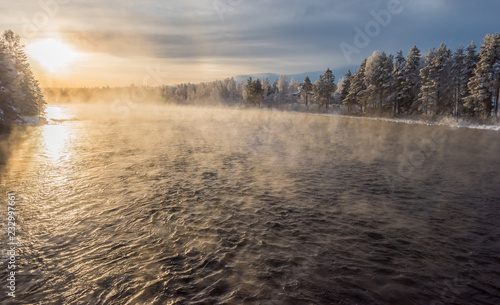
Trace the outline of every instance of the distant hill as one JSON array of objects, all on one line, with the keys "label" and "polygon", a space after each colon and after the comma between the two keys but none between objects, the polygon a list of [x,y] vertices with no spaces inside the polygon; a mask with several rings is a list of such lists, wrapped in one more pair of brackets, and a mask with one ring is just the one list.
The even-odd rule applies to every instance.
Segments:
[{"label": "distant hill", "polygon": [[[242,75],[234,76],[235,81],[238,82],[242,81],[246,82],[249,77],[251,77],[254,79],[258,79],[262,80],[267,77],[272,85],[275,79],[279,79],[280,74],[270,73],[257,73],[259,74],[246,75]],[[316,71],[312,72],[308,72],[296,74],[286,74],[289,82],[293,76],[296,81],[302,83],[307,75],[313,83],[318,80],[319,76],[323,74],[326,71]],[[346,74],[348,68],[344,69],[336,69],[332,71],[336,78],[336,82]],[[356,68],[350,68],[352,72]]]}]

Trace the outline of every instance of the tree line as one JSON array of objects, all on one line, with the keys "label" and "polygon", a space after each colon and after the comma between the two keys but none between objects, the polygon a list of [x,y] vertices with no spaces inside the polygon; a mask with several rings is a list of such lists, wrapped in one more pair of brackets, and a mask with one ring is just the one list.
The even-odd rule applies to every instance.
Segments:
[{"label": "tree line", "polygon": [[498,103],[500,91],[500,34],[487,34],[478,53],[474,42],[466,47],[459,47],[454,53],[442,43],[437,49],[432,49],[423,56],[415,45],[404,58],[402,50],[395,56],[377,51],[368,58],[363,60],[358,70],[352,74],[349,70],[342,81],[341,102],[351,112],[385,112],[394,115],[415,114],[464,116],[486,118],[498,113]]},{"label": "tree line", "polygon": [[173,87],[165,87],[162,94],[166,100],[171,100],[181,103],[224,101],[228,103],[246,103],[250,105],[276,107],[299,102],[308,110],[313,103],[319,108],[327,109],[332,106],[339,107],[352,114],[371,114],[396,116],[413,115],[432,116],[436,115],[486,118],[498,113],[498,103],[500,91],[500,34],[487,34],[479,51],[473,41],[467,48],[462,46],[453,52],[443,44],[423,54],[415,45],[405,57],[401,50],[395,56],[384,52],[376,51],[369,57],[363,60],[357,70],[353,72],[349,71],[335,84],[335,77],[329,68],[313,84],[308,76],[301,85],[293,79],[289,82],[284,74],[271,84],[267,77],[262,80],[249,78],[246,82],[235,82],[233,78],[209,83],[195,84],[183,84]]},{"label": "tree line", "polygon": [[249,78],[246,83],[242,81],[238,82],[233,78],[198,84],[185,83],[175,86],[167,86],[163,88],[162,96],[167,100],[182,104],[224,104],[235,105],[245,103],[250,105],[263,106],[276,106],[288,104],[294,101],[298,100],[297,94],[301,84],[293,78],[288,82],[286,75],[282,75],[272,83],[266,77],[262,80]]},{"label": "tree line", "polygon": [[37,115],[42,111],[45,104],[44,98],[38,82],[35,78],[28,62],[24,47],[21,43],[18,35],[8,29],[0,37],[0,134],[4,129],[8,129],[14,121],[24,121],[21,116],[30,115]]},{"label": "tree line", "polygon": [[[302,109],[309,110],[313,104],[320,110],[335,107],[352,114],[366,114],[392,116],[420,115],[430,117],[437,115],[463,117],[487,118],[498,113],[500,88],[500,34],[487,34],[479,50],[473,42],[466,47],[460,47],[453,52],[443,44],[423,54],[416,46],[412,47],[406,56],[400,50],[395,56],[384,52],[376,51],[369,57],[363,60],[355,72],[348,71],[336,84],[335,77],[329,67],[314,83],[307,76],[301,84],[292,78],[289,82],[286,76],[282,75],[271,83],[267,77],[262,80],[249,78],[246,82],[242,81],[238,82],[233,78],[198,84],[185,83],[176,86],[150,87],[133,86],[122,88],[101,88],[61,89],[57,90],[57,97],[62,100],[79,98],[85,102],[91,100],[112,100],[128,98],[138,103],[154,98],[181,104],[205,104],[248,105],[281,108],[299,104]],[[48,96],[56,96],[55,92],[47,91]],[[26,103],[33,109],[36,103]]]}]

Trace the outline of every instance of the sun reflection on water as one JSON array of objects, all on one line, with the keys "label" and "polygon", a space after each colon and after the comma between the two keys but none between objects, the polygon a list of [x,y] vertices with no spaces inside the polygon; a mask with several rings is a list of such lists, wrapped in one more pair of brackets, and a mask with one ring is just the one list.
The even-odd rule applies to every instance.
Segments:
[{"label": "sun reflection on water", "polygon": [[46,113],[46,118],[49,122],[52,121],[57,121],[66,120],[70,119],[69,115],[68,115],[63,107],[55,106],[48,106],[45,111]]},{"label": "sun reflection on water", "polygon": [[65,124],[65,121],[71,120],[72,116],[64,106],[48,106],[46,109],[46,117],[49,124],[44,126],[42,132],[43,146],[46,150],[45,154],[52,159],[58,159],[64,155],[67,150],[66,148],[69,138],[69,125]]},{"label": "sun reflection on water", "polygon": [[67,127],[62,125],[45,125],[43,132],[43,140],[44,146],[46,150],[46,154],[50,157],[54,159],[59,159],[63,154],[64,148],[67,141],[68,135]]}]

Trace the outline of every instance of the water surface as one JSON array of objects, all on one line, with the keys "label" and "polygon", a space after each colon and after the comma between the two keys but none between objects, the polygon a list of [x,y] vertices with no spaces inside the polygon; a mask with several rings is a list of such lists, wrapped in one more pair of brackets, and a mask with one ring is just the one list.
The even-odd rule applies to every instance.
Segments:
[{"label": "water surface", "polygon": [[[16,304],[500,304],[500,153],[500,132],[491,132],[265,111],[155,106],[142,106],[122,117],[116,117],[107,106],[72,105],[49,107],[49,124],[29,129],[25,140],[14,151],[1,172],[2,194],[15,189],[18,199],[19,263]],[[6,283],[7,271],[3,264],[0,280]],[[7,303],[6,288],[2,284],[1,301]]]}]

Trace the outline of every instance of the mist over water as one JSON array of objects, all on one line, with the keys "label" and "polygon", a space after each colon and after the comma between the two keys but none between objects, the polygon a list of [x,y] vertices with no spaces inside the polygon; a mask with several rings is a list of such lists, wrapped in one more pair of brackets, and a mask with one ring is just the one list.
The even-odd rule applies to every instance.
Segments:
[{"label": "mist over water", "polygon": [[[65,105],[49,107],[48,124],[28,129],[25,138],[10,155],[0,174],[2,194],[14,189],[19,199],[19,272],[15,304],[351,304],[500,304],[499,280],[500,220],[500,133],[494,132],[392,123],[270,111],[142,105],[123,118],[110,117],[109,105]],[[1,292],[0,301],[8,302],[6,293]],[[8,274],[1,272],[0,279],[4,284]]]}]

